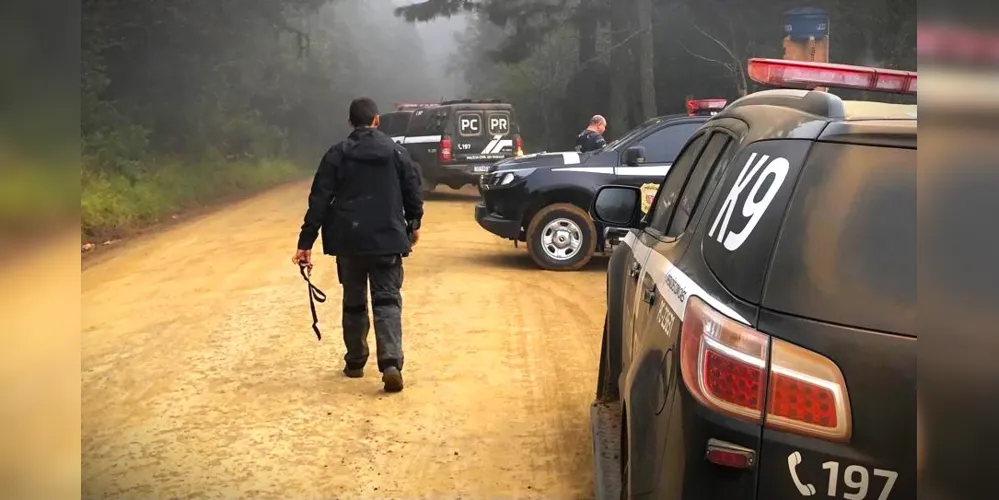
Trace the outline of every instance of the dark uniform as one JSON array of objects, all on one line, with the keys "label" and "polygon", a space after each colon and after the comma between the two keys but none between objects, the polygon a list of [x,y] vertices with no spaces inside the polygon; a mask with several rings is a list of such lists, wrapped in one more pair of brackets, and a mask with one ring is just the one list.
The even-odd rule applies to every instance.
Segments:
[{"label": "dark uniform", "polygon": [[577,152],[584,153],[596,150],[602,148],[606,143],[602,135],[590,129],[586,129],[577,136],[576,147]]},{"label": "dark uniform", "polygon": [[346,370],[360,370],[366,364],[369,354],[367,339],[369,324],[367,309],[368,284],[370,285],[379,371],[384,372],[388,367],[403,368],[400,291],[403,281],[402,257],[411,252],[410,230],[418,227],[424,211],[419,177],[407,152],[379,130],[364,127],[355,129],[346,140],[334,146],[326,153],[319,166],[309,195],[309,206],[300,233],[298,249],[311,249],[321,229],[324,254],[336,256],[338,278],[343,288],[343,335],[347,351],[345,358]]}]

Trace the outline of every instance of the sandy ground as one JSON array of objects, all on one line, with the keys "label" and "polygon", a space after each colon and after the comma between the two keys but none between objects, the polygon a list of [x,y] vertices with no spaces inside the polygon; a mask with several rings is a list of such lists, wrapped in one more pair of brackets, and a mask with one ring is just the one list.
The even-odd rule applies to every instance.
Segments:
[{"label": "sandy ground", "polygon": [[318,344],[312,332],[305,285],[290,261],[308,187],[299,183],[145,237],[91,259],[82,272],[82,489],[84,498],[561,498],[593,498],[588,408],[594,393],[604,307],[605,258],[574,274],[536,270],[525,251],[480,229],[472,218],[475,191],[445,192],[429,197],[421,242],[405,265],[404,304],[405,392],[385,395],[372,359],[364,379],[345,379],[339,372],[343,352],[339,324],[340,293],[331,257],[318,257],[313,281],[329,293],[329,302],[319,307],[324,340]]}]

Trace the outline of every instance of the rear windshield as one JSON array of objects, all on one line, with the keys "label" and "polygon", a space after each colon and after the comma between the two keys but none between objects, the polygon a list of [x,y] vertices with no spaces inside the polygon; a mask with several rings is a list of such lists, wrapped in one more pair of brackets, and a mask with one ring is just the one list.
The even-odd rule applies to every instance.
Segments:
[{"label": "rear windshield", "polygon": [[916,150],[851,144],[815,143],[799,179],[776,249],[764,300],[765,307],[809,318],[843,325],[915,336],[916,272]]},{"label": "rear windshield", "polygon": [[448,115],[448,108],[428,108],[414,111],[409,120],[409,126],[407,132],[407,136],[415,136],[438,135],[445,133]]},{"label": "rear windshield", "polygon": [[460,137],[471,138],[482,137],[509,136],[519,134],[519,129],[512,106],[505,106],[490,108],[475,106],[477,107],[457,107],[453,110],[454,124],[452,128]]},{"label": "rear windshield", "polygon": [[406,134],[406,130],[412,113],[404,112],[406,113],[388,113],[381,116],[378,129],[390,136],[402,136]]}]

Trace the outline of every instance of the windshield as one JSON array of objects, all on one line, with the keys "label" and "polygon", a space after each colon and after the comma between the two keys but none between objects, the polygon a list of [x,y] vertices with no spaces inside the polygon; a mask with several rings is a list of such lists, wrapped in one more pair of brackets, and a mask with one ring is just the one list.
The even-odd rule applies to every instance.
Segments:
[{"label": "windshield", "polygon": [[617,151],[622,145],[631,141],[634,137],[639,135],[645,131],[650,126],[660,123],[664,119],[657,117],[648,120],[636,127],[632,129],[622,136],[599,149],[593,151],[591,154],[601,153],[607,151]]}]

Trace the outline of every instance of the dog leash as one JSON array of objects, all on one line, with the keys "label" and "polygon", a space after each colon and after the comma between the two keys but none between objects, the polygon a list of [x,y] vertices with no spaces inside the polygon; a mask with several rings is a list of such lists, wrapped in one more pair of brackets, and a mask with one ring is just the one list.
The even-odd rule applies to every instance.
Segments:
[{"label": "dog leash", "polygon": [[317,339],[321,341],[321,333],[318,327],[318,317],[315,302],[324,303],[327,298],[325,293],[317,287],[311,283],[311,265],[305,264],[300,264],[300,274],[307,283],[309,296],[310,307],[313,321],[312,328],[316,335]]}]

